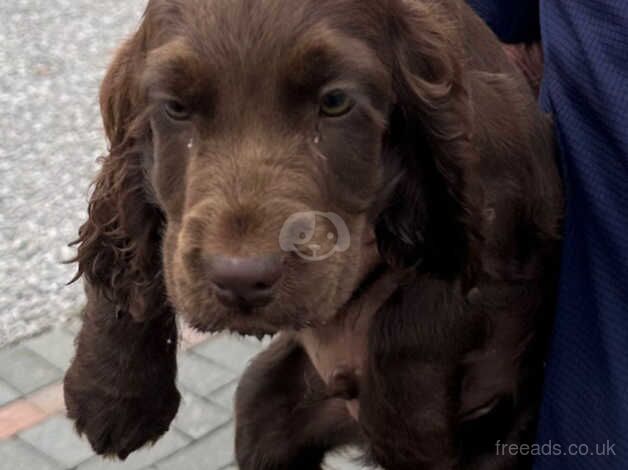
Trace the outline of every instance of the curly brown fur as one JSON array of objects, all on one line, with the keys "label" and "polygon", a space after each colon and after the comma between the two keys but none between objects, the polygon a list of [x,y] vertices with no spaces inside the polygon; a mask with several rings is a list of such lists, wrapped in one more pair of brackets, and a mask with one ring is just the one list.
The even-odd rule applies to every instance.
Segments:
[{"label": "curly brown fur", "polygon": [[[89,298],[76,357],[65,379],[69,415],[99,453],[124,455],[165,432],[180,400],[175,387],[175,311],[203,332],[229,330],[247,334],[280,333],[274,344],[248,367],[237,391],[236,456],[243,469],[319,468],[325,453],[348,443],[361,445],[374,462],[388,469],[528,469],[525,458],[496,455],[494,444],[531,441],[541,384],[544,337],[551,319],[562,204],[550,119],[540,112],[524,77],[511,66],[498,41],[461,0],[150,0],[140,29],[120,50],[103,83],[100,102],[111,149],[103,161],[89,206],[89,221],[81,228],[77,261]],[[267,304],[248,306],[219,300],[220,286],[212,279],[215,259],[255,259],[278,256],[282,267]],[[323,260],[307,261],[307,246],[282,252],[280,231],[295,213],[337,214],[347,226],[351,243]],[[341,90],[352,99],[348,111],[334,118],[321,112],[321,98],[331,90]],[[334,250],[336,227],[324,217],[317,221],[311,242],[324,252]]]},{"label": "curly brown fur", "polygon": [[137,71],[137,54],[132,52],[135,44],[131,41],[121,49],[109,70],[101,89],[101,107],[105,129],[111,145],[110,153],[102,161],[102,166],[95,183],[88,209],[89,218],[79,231],[77,260],[79,277],[83,276],[88,300],[83,316],[83,325],[76,342],[76,355],[64,379],[64,394],[69,417],[74,420],[77,431],[85,434],[96,452],[125,459],[130,453],[149,442],[154,442],[166,432],[178,409],[180,396],[175,386],[177,331],[173,309],[166,299],[161,262],[161,234],[163,219],[162,211],[151,202],[144,168],[142,146],[148,144],[132,83]]},{"label": "curly brown fur", "polygon": [[88,288],[89,298],[77,344],[76,355],[64,379],[65,401],[69,418],[73,419],[78,433],[86,435],[95,452],[124,459],[132,452],[149,442],[154,442],[166,432],[178,409],[180,397],[175,385],[177,336],[175,320],[171,314],[164,314],[142,323],[137,323],[128,314],[118,318],[113,314],[115,306]]},{"label": "curly brown fur", "polygon": [[[236,456],[241,469],[319,469],[326,452],[340,446],[358,443],[360,438],[359,428],[347,411],[342,400],[328,397],[324,383],[310,362],[303,348],[293,336],[287,333],[275,340],[273,344],[256,358],[241,379],[236,396],[238,404],[236,419],[238,423],[236,438]],[[260,407],[260,399],[269,400]]]}]

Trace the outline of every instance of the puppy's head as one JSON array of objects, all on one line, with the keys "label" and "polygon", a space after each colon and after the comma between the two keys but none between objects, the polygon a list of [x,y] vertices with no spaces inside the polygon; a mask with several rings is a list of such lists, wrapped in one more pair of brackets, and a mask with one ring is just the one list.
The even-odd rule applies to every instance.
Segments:
[{"label": "puppy's head", "polygon": [[156,290],[165,285],[169,301],[196,327],[206,330],[232,329],[245,333],[273,332],[280,328],[299,328],[324,321],[344,305],[368,273],[379,263],[426,269],[443,276],[458,275],[466,259],[468,211],[465,175],[470,159],[468,101],[449,28],[434,4],[353,0],[259,0],[151,0],[139,31],[123,46],[108,73],[101,92],[103,114],[112,149],[105,161],[90,207],[90,220],[82,229],[79,263],[89,282],[106,290],[122,309],[141,319],[149,314]]}]

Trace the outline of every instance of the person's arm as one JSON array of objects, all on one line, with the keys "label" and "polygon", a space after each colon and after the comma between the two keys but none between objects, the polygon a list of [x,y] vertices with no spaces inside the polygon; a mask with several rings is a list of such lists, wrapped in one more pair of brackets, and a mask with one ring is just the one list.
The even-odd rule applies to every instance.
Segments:
[{"label": "person's arm", "polygon": [[517,66],[524,74],[534,92],[538,95],[543,72],[543,56],[540,39],[539,0],[467,0],[467,2],[488,25],[504,44],[504,50],[513,64]]},{"label": "person's arm", "polygon": [[539,4],[539,0],[467,0],[467,2],[476,12],[491,28],[501,41],[507,44],[530,43],[539,41],[540,37]]}]

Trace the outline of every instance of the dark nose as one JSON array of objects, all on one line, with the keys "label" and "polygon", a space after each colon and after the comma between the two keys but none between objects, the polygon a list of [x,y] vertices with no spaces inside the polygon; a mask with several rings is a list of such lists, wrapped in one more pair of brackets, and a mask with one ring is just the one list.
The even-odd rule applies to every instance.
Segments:
[{"label": "dark nose", "polygon": [[282,266],[282,255],[274,254],[259,257],[247,258],[231,257],[216,255],[210,257],[208,269],[210,281],[213,283],[218,299],[225,304],[230,306],[249,307],[263,306],[269,303],[273,297],[273,287],[281,276]]}]

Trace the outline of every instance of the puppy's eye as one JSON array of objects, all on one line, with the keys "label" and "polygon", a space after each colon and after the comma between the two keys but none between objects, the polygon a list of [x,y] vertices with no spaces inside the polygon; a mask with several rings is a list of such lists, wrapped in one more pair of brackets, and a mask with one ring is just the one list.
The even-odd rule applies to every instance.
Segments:
[{"label": "puppy's eye", "polygon": [[190,118],[191,114],[190,110],[181,102],[177,100],[167,100],[163,105],[164,110],[168,117],[176,121],[182,121],[186,120]]},{"label": "puppy's eye", "polygon": [[346,93],[340,90],[333,90],[322,97],[320,105],[320,109],[322,114],[329,117],[338,117],[347,114],[353,107],[355,103]]}]

